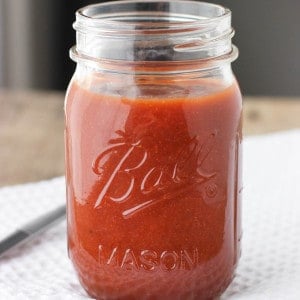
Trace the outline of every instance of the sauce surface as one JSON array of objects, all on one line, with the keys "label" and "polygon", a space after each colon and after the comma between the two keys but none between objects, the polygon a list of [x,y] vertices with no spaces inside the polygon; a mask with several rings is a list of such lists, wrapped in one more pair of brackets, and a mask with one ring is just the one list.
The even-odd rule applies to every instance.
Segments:
[{"label": "sauce surface", "polygon": [[[241,127],[241,96],[236,83],[226,88],[220,88],[208,95],[197,93],[195,85],[182,89],[172,85],[159,89],[151,85],[143,85],[114,94],[103,91],[89,91],[73,81],[68,92],[66,104],[66,171],[68,206],[68,231],[69,253],[81,282],[90,295],[97,298],[118,299],[210,299],[222,293],[231,281],[239,254],[239,195],[240,185],[238,165],[240,159]],[[202,86],[210,86],[209,82]]]}]

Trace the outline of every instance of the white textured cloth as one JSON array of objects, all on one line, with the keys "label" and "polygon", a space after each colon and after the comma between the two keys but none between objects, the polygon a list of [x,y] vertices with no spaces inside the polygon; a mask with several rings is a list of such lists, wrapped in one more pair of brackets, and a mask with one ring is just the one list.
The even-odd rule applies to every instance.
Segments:
[{"label": "white textured cloth", "polygon": [[[244,142],[244,180],[243,203],[243,232],[242,255],[235,279],[221,299],[245,299],[300,300],[300,130],[285,132],[247,138]],[[65,232],[65,221],[29,243],[15,249],[0,262],[0,299],[89,299],[79,284],[67,255]],[[0,188],[0,239],[29,220],[56,207],[65,201],[64,178],[57,178],[53,180],[10,187]]]}]

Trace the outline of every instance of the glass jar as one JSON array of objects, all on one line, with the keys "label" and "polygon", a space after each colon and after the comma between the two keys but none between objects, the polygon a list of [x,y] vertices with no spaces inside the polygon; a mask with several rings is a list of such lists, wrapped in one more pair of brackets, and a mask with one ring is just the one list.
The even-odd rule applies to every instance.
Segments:
[{"label": "glass jar", "polygon": [[88,6],[79,10],[74,24],[77,34],[77,45],[71,49],[71,58],[77,62],[77,67],[68,89],[65,103],[66,121],[65,137],[66,149],[66,170],[69,254],[82,285],[91,296],[100,299],[211,299],[218,296],[227,288],[233,277],[240,251],[241,134],[241,96],[239,88],[231,69],[231,63],[237,56],[237,49],[232,44],[231,12],[221,6],[202,2],[165,0],[161,1],[125,1],[104,3]]}]

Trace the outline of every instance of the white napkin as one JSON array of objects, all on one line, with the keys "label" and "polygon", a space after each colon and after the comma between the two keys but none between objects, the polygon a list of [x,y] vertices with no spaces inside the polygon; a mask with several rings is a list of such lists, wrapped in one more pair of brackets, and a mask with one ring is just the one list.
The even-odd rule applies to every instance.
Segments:
[{"label": "white napkin", "polygon": [[[221,299],[286,300],[300,300],[300,130],[291,131],[261,136],[246,138],[244,142],[244,184],[243,207],[243,234],[242,255],[236,277]],[[77,280],[70,261],[67,256],[65,232],[65,222],[43,234],[35,240],[16,249],[0,261],[0,299],[89,299]],[[60,177],[53,180],[10,187],[0,188],[0,239],[29,220],[62,204],[65,200],[64,178]]]}]

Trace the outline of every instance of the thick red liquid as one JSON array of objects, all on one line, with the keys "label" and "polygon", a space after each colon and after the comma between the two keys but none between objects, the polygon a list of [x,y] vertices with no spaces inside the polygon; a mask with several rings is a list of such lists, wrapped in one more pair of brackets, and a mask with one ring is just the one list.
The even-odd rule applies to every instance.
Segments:
[{"label": "thick red liquid", "polygon": [[[212,299],[222,293],[231,281],[239,254],[239,192],[240,188],[239,169],[241,134],[241,96],[236,84],[226,88],[217,88],[209,95],[196,95],[191,87],[167,97],[162,92],[154,93],[154,86],[140,86],[140,93],[135,97],[114,95],[105,92],[97,93],[89,91],[73,82],[69,89],[66,104],[66,176],[67,180],[69,253],[82,284],[89,294],[100,299]],[[176,87],[169,86],[173,92]]]}]

